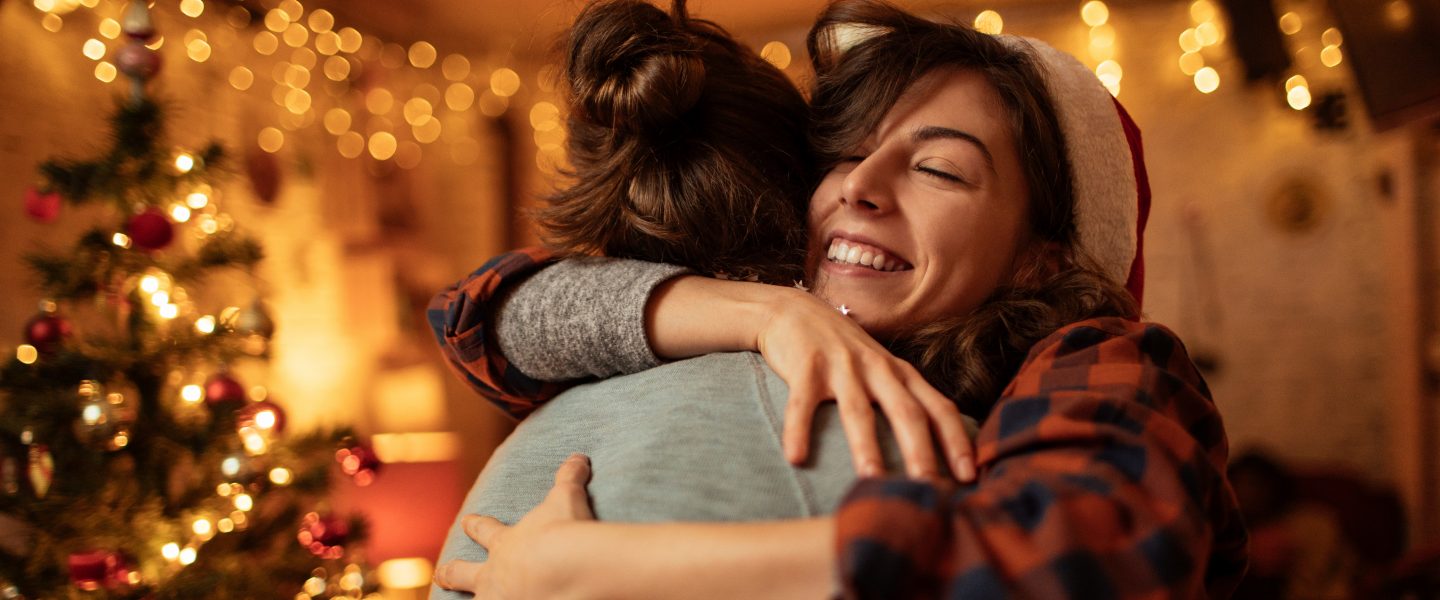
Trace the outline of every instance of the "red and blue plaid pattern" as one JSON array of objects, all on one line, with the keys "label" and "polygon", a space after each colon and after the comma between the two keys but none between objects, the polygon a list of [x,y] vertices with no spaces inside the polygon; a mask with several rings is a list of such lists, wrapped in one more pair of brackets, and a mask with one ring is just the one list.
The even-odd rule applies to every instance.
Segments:
[{"label": "red and blue plaid pattern", "polygon": [[1160,325],[1108,318],[1074,323],[1038,343],[981,428],[977,443],[979,482],[968,486],[891,478],[862,480],[851,490],[837,514],[837,548],[847,598],[1226,598],[1247,567],[1246,535],[1235,498],[1225,476],[1228,442],[1209,390],[1175,335]]},{"label": "red and blue plaid pattern", "polygon": [[508,252],[493,258],[461,281],[434,297],[427,308],[427,319],[444,358],[453,371],[475,391],[514,418],[520,419],[573,384],[544,382],[529,377],[512,367],[491,338],[490,322],[503,286],[522,280],[555,260],[553,254],[543,248],[531,247]]}]

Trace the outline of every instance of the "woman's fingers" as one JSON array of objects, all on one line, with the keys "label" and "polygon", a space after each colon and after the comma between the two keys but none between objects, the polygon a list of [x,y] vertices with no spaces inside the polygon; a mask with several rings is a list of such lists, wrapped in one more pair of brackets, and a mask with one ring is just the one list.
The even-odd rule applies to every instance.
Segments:
[{"label": "woman's fingers", "polygon": [[874,372],[867,377],[877,402],[885,414],[894,433],[903,458],[907,474],[913,478],[926,478],[938,476],[939,470],[932,439],[929,414],[893,370],[885,368],[884,372]]},{"label": "woman's fingers", "polygon": [[466,534],[483,547],[488,548],[492,547],[497,537],[509,527],[493,517],[478,515],[466,515],[462,520],[462,527]]},{"label": "woman's fingers", "polygon": [[582,487],[588,483],[591,473],[589,457],[581,453],[575,453],[566,458],[555,474],[555,483],[557,487],[563,485],[578,485]]},{"label": "woman's fingers", "polygon": [[795,382],[791,385],[785,411],[782,435],[782,444],[787,460],[792,464],[802,464],[807,458],[814,413],[820,400],[814,386],[813,373],[803,377],[791,377]]},{"label": "woman's fingers", "polygon": [[862,477],[877,477],[884,475],[884,468],[878,443],[873,410],[862,389],[855,385],[848,385],[837,394],[837,401],[841,422],[851,449],[855,470]]},{"label": "woman's fingers", "polygon": [[474,593],[479,596],[485,592],[488,573],[485,568],[485,563],[468,562],[455,560],[441,565],[435,570],[433,579],[436,585],[444,589],[466,591]]},{"label": "woman's fingers", "polygon": [[974,460],[974,442],[965,430],[962,416],[955,404],[924,381],[917,373],[909,385],[909,389],[929,414],[929,418],[940,438],[950,469],[957,480],[965,484],[975,479],[976,471]]}]

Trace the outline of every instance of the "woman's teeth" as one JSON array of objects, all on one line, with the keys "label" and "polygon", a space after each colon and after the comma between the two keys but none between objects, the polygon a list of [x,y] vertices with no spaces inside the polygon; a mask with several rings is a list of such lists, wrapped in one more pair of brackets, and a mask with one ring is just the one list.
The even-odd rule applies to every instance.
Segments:
[{"label": "woman's teeth", "polygon": [[827,254],[827,259],[834,263],[856,265],[868,267],[880,271],[894,271],[903,270],[908,267],[903,261],[886,255],[880,249],[836,238],[832,241]]}]

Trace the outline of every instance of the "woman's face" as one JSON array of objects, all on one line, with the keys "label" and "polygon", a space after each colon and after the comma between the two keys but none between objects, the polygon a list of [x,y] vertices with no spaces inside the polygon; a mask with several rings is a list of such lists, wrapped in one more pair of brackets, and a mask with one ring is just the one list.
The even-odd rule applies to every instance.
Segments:
[{"label": "woman's face", "polygon": [[1018,255],[1029,245],[1028,194],[1008,114],[992,85],[978,72],[956,69],[934,70],[912,85],[862,144],[823,178],[810,203],[810,230],[820,253],[814,279],[815,293],[838,307],[843,305],[859,324],[878,338],[894,335],[902,328],[972,311],[1012,274]]}]

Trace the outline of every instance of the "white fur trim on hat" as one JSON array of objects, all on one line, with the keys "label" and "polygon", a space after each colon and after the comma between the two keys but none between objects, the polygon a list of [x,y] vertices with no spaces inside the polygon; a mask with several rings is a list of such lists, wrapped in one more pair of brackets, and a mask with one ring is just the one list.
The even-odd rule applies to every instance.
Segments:
[{"label": "white fur trim on hat", "polygon": [[1065,139],[1067,156],[1071,165],[1079,246],[1113,282],[1125,286],[1136,256],[1138,243],[1139,191],[1131,148],[1112,96],[1092,71],[1072,56],[1035,39],[1000,34],[999,39],[1012,49],[1026,52],[1038,60]]}]

